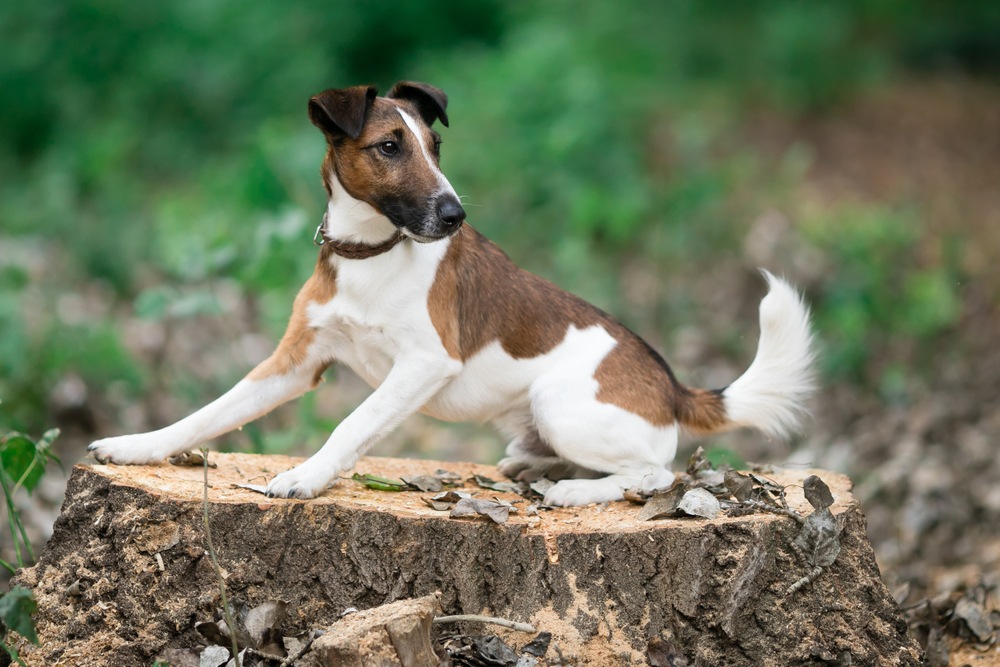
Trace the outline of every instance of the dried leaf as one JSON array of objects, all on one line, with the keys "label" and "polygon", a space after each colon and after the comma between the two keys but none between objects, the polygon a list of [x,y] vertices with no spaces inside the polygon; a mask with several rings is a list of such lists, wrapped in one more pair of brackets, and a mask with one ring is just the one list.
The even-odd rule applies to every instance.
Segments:
[{"label": "dried leaf", "polygon": [[815,510],[819,510],[829,507],[833,504],[834,499],[828,485],[815,475],[811,475],[804,480],[803,485],[804,493],[805,497]]},{"label": "dried leaf", "polygon": [[223,634],[221,629],[216,622],[201,622],[195,624],[195,629],[211,644],[222,645],[228,643],[228,634]]},{"label": "dried leaf", "polygon": [[453,518],[458,518],[475,515],[481,515],[486,516],[498,524],[503,524],[508,520],[510,512],[516,510],[509,504],[494,501],[472,498],[463,498],[452,508],[450,516]]},{"label": "dried leaf", "polygon": [[440,511],[449,510],[458,502],[463,498],[471,498],[470,494],[464,492],[452,491],[447,491],[435,495],[429,498],[423,498],[424,502],[434,509]]},{"label": "dried leaf", "polygon": [[635,504],[644,505],[648,500],[651,494],[648,492],[638,488],[629,488],[624,491],[623,494],[624,499]]},{"label": "dried leaf", "polygon": [[979,642],[988,643],[993,639],[993,627],[988,614],[982,606],[968,597],[963,597],[957,602],[953,611],[954,617],[962,620]]},{"label": "dried leaf", "polygon": [[555,482],[545,477],[542,477],[530,483],[529,488],[540,496],[544,497],[547,492],[555,485]]},{"label": "dried leaf", "polygon": [[427,505],[436,511],[447,511],[454,507],[455,502],[440,501],[436,501],[431,498],[424,497],[423,500]]},{"label": "dried leaf", "polygon": [[750,476],[759,487],[761,496],[758,500],[764,500],[772,502],[776,501],[784,495],[784,488],[772,480],[755,473],[752,473]]},{"label": "dried leaf", "polygon": [[498,503],[492,503],[489,501],[480,501],[480,508],[477,510],[482,514],[489,517],[494,523],[501,524],[506,523],[509,517],[509,512],[514,511],[511,506]]},{"label": "dried leaf", "polygon": [[713,519],[717,517],[721,510],[720,504],[717,498],[710,492],[703,488],[694,488],[685,493],[677,507],[678,512],[691,516]]},{"label": "dried leaf", "polygon": [[714,495],[727,495],[727,489],[725,486],[725,473],[718,470],[709,470],[701,473],[697,476],[696,481],[697,485],[708,490]]},{"label": "dried leaf", "polygon": [[683,483],[675,485],[666,491],[653,495],[639,513],[637,518],[641,521],[652,520],[676,516],[676,510],[688,487]]},{"label": "dried leaf", "polygon": [[725,473],[724,478],[724,484],[731,495],[739,502],[745,502],[751,499],[752,494],[754,487],[754,481],[750,476],[735,470],[730,470]]},{"label": "dried leaf", "polygon": [[841,530],[840,526],[828,507],[814,512],[807,517],[794,541],[795,545],[802,551],[811,566],[827,567],[833,564],[839,554],[841,547],[839,538]]},{"label": "dried leaf", "polygon": [[436,492],[441,491],[444,485],[441,479],[434,476],[425,475],[409,478],[404,476],[401,480],[412,489],[424,492]]},{"label": "dried leaf", "polygon": [[[248,665],[246,659],[246,655],[247,649],[243,649],[239,654],[239,665],[243,666]],[[237,667],[237,661],[234,657],[226,663],[225,667]]]},{"label": "dried leaf", "polygon": [[473,641],[473,646],[480,659],[492,665],[511,665],[516,664],[518,657],[514,650],[501,639],[495,636],[475,638]]},{"label": "dried leaf", "polygon": [[370,474],[365,474],[355,473],[352,477],[353,480],[372,490],[392,492],[397,492],[409,490],[409,486],[401,480],[386,478]]},{"label": "dried leaf", "polygon": [[259,650],[284,657],[285,651],[280,630],[280,625],[284,620],[286,614],[287,604],[283,601],[268,601],[251,609],[245,609],[239,619],[246,631],[254,647]]},{"label": "dried leaf", "polygon": [[220,667],[228,662],[230,658],[230,651],[222,646],[215,645],[204,648],[200,657],[199,667]]},{"label": "dried leaf", "polygon": [[[185,451],[168,458],[168,463],[175,466],[194,467],[203,467],[205,464],[205,458],[202,452],[198,451]],[[211,461],[207,464],[209,468],[217,468],[217,464]]]},{"label": "dried leaf", "polygon": [[459,485],[462,481],[462,476],[456,473],[442,469],[439,469],[435,471],[433,476],[440,480],[444,485]]},{"label": "dried leaf", "polygon": [[542,631],[535,638],[521,649],[521,653],[540,658],[545,655],[549,647],[552,637],[551,633]]},{"label": "dried leaf", "polygon": [[473,476],[473,480],[480,487],[496,491],[510,493],[519,494],[521,490],[520,486],[511,482],[500,482],[484,476],[477,474]]}]

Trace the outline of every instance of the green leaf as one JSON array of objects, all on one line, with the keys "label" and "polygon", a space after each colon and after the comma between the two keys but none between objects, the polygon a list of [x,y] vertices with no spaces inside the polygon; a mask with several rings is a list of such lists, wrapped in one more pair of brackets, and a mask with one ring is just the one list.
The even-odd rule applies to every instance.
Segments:
[{"label": "green leaf", "polygon": [[15,484],[19,483],[30,491],[36,486],[44,471],[44,465],[36,461],[37,453],[36,443],[25,434],[14,432],[4,437],[0,446],[0,462],[7,477]]},{"label": "green leaf", "polygon": [[30,590],[15,586],[6,594],[0,597],[0,618],[7,627],[37,645],[40,643],[36,633],[32,616],[37,610],[37,604]]},{"label": "green leaf", "polygon": [[361,475],[359,472],[351,476],[353,480],[364,485],[367,488],[374,490],[395,492],[408,490],[410,486],[401,480],[385,478],[370,474]]}]

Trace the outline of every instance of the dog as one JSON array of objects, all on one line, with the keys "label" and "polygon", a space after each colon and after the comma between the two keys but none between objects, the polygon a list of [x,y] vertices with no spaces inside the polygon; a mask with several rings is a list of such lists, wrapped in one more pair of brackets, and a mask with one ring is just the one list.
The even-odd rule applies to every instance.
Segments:
[{"label": "dog", "polygon": [[746,426],[780,437],[792,432],[805,412],[803,403],[813,388],[813,353],[808,310],[798,293],[783,280],[764,272],[770,290],[759,306],[761,332],[755,357],[746,372],[724,389],[706,390],[683,386],[660,355],[636,335],[603,311],[516,266],[500,249],[466,223],[464,207],[439,165],[441,137],[432,127],[437,120],[448,127],[446,94],[426,83],[399,82],[382,98],[372,85],[327,90],[309,99],[308,116],[325,136],[328,148],[320,172],[330,200],[315,240],[321,245],[315,271],[295,298],[288,327],[274,353],[220,398],[176,423],[153,432],[102,439],[88,446],[100,463],[151,464],[230,431],[317,386],[324,371],[335,361],[347,365],[375,390],[337,426],[321,449],[299,466],[276,475],[265,488],[269,496],[306,499],[317,496],[409,415],[419,412],[448,421],[491,422],[512,439],[498,468],[510,478],[558,478],[544,497],[549,506],[575,506],[621,499],[626,488],[651,490],[668,486],[680,428],[704,435]]}]

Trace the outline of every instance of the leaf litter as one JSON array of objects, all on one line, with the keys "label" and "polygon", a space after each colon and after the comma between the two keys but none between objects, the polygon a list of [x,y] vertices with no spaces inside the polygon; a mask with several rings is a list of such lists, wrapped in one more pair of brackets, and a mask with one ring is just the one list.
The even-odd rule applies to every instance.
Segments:
[{"label": "leaf litter", "polygon": [[443,654],[451,664],[466,667],[535,667],[544,658],[550,647],[552,637],[550,632],[540,632],[518,651],[497,635],[472,636],[464,635],[449,635],[438,639],[439,654]]},{"label": "leaf litter", "polygon": [[239,646],[244,647],[240,654],[240,664],[249,666],[271,664],[276,660],[281,661],[289,655],[285,643],[294,638],[285,638],[280,628],[287,615],[287,602],[272,600],[253,607],[243,605],[239,608],[234,621],[235,628],[229,628],[224,620],[200,622],[195,625],[195,629],[209,645],[201,652],[199,666],[207,665],[213,667],[235,664],[229,645],[234,634]]}]

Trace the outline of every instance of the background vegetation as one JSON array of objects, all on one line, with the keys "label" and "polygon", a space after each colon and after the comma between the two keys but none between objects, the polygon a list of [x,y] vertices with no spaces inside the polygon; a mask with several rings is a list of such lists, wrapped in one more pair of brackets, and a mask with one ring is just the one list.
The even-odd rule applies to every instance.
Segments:
[{"label": "background vegetation", "polygon": [[[904,565],[898,525],[915,485],[880,472],[916,414],[963,386],[980,409],[955,413],[993,438],[989,402],[978,390],[1000,377],[984,356],[997,332],[998,248],[992,206],[969,208],[988,188],[979,170],[956,184],[951,166],[983,163],[943,147],[929,177],[881,178],[923,164],[926,128],[950,114],[913,115],[966,95],[983,127],[993,127],[1000,52],[1000,4],[987,0],[957,3],[861,0],[816,4],[789,0],[670,2],[605,0],[505,3],[498,0],[256,3],[210,0],[142,3],[108,0],[0,4],[0,433],[61,427],[60,453],[73,462],[94,437],[163,426],[217,395],[266,355],[283,328],[294,292],[313,268],[312,232],[324,205],[317,170],[325,146],[305,115],[305,100],[321,89],[370,81],[386,89],[399,79],[428,80],[449,92],[452,127],[444,131],[444,171],[469,202],[470,220],[522,264],[615,313],[664,352],[686,382],[717,386],[730,381],[753,353],[759,265],[788,276],[805,289],[815,311],[825,376],[812,435],[798,444],[807,462],[845,469],[861,481],[885,563]],[[338,382],[223,443],[244,449],[308,451],[355,403],[356,385],[339,376]],[[490,460],[501,443],[471,428],[446,431],[420,420],[384,449]],[[933,504],[915,520],[910,557],[951,563],[970,556],[954,545],[928,556],[922,534],[945,521]],[[723,442],[747,456],[795,459],[793,450],[752,440]],[[917,437],[920,447],[948,446],[948,424],[939,413]],[[982,518],[1000,510],[971,497],[972,515]],[[37,537],[44,539],[46,512],[25,501],[39,515]],[[900,136],[900,154],[879,139]],[[985,485],[993,468],[973,465]],[[855,444],[875,434],[877,442],[860,451]],[[877,507],[892,508],[880,524]]]}]

